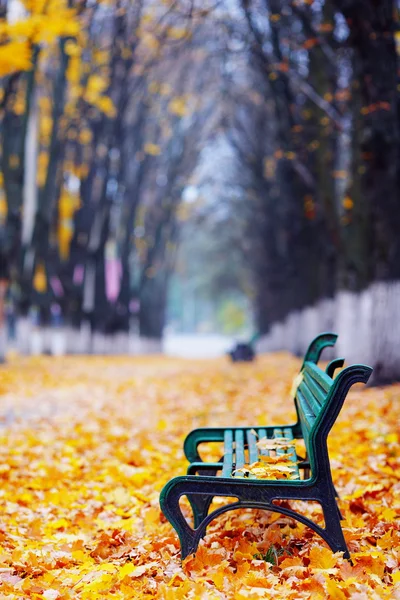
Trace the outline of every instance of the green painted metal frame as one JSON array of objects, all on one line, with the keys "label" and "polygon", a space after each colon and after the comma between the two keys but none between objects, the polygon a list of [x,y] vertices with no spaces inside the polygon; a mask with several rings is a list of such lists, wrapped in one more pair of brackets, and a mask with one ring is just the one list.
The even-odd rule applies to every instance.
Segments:
[{"label": "green painted metal frame", "polygon": [[[165,485],[160,495],[160,505],[163,512],[177,532],[180,540],[182,559],[195,552],[211,521],[225,512],[239,508],[251,508],[264,509],[289,516],[308,526],[321,536],[334,551],[343,551],[345,557],[350,557],[340,524],[341,515],[336,502],[336,494],[332,479],[327,446],[327,437],[340,411],[349,389],[353,384],[360,382],[367,383],[373,369],[364,365],[354,365],[346,368],[333,380],[315,365],[323,348],[330,343],[322,346],[318,352],[314,351],[307,356],[302,368],[305,372],[314,370],[325,387],[329,386],[326,399],[310,429],[303,433],[304,418],[299,407],[299,399],[296,394],[296,404],[298,419],[296,424],[282,427],[292,427],[293,437],[305,439],[311,472],[307,479],[299,480],[267,480],[224,477],[215,477],[217,471],[221,470],[222,463],[204,463],[200,460],[193,460],[192,469],[202,475],[190,474],[174,478]],[[274,500],[292,499],[316,501],[321,504],[325,522],[324,528],[299,513],[286,507],[274,505]],[[198,459],[197,446],[199,441],[223,441],[224,428],[194,430],[186,439],[191,441],[186,445],[185,452],[194,458]],[[192,506],[194,517],[194,529],[187,523],[179,505],[180,496],[187,496]],[[211,503],[215,496],[231,497],[236,500],[208,514]],[[252,428],[228,428],[233,431],[240,429],[244,432]],[[265,428],[267,435],[277,426]],[[340,358],[335,367],[340,366]]]}]

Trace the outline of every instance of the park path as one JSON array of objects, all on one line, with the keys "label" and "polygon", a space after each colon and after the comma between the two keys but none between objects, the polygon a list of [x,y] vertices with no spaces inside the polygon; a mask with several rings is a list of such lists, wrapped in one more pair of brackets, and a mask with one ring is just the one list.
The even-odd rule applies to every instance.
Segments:
[{"label": "park path", "polygon": [[[254,364],[233,365],[224,357],[211,360],[186,360],[164,356],[120,357],[13,358],[9,364],[0,368],[0,414],[3,426],[0,432],[0,547],[0,596],[6,598],[28,598],[54,600],[115,598],[208,599],[275,597],[280,598],[332,598],[356,600],[400,598],[400,485],[398,479],[400,464],[398,425],[400,413],[400,385],[352,392],[329,441],[335,482],[341,498],[345,534],[353,556],[353,565],[330,552],[313,533],[287,519],[278,519],[274,514],[245,511],[224,515],[213,524],[197,555],[181,566],[177,536],[159,510],[158,498],[162,486],[172,477],[185,472],[186,465],[182,450],[183,437],[192,427],[238,423],[246,425],[276,424],[294,420],[294,410],[289,395],[292,380],[301,363],[286,353],[260,357]],[[318,506],[304,506],[306,514],[319,520]],[[190,518],[187,502],[184,513]]]},{"label": "park path", "polygon": [[[154,374],[154,369],[159,374],[172,372],[181,368],[174,358],[188,358],[193,359],[222,358],[233,345],[234,339],[227,336],[208,334],[168,334],[165,338],[163,348],[165,356],[155,356],[150,359],[141,357],[69,357],[71,356],[54,358],[40,357],[27,358],[12,354],[7,365],[0,367],[0,426],[7,426],[19,420],[50,418],[59,413],[74,410],[75,402],[67,401],[79,399],[81,407],[86,405],[88,386],[91,391],[90,407],[95,401],[95,397],[101,397],[104,392],[104,383],[108,386],[127,384],[133,380],[138,381]],[[29,382],[28,388],[25,380]]]},{"label": "park path", "polygon": [[170,333],[165,336],[163,344],[163,348],[166,355],[185,358],[216,358],[225,355],[233,346],[236,340],[232,337],[215,334],[176,334]]}]

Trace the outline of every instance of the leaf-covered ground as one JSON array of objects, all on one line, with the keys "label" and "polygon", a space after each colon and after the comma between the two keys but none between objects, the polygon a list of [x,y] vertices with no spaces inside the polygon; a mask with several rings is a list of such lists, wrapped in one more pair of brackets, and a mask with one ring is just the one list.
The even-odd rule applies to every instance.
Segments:
[{"label": "leaf-covered ground", "polygon": [[[352,565],[339,554],[334,555],[316,534],[289,519],[265,512],[247,511],[227,513],[213,523],[195,558],[189,557],[181,567],[177,535],[159,511],[158,496],[164,482],[187,469],[181,446],[186,433],[196,426],[240,424],[255,425],[292,422],[294,415],[289,392],[300,362],[284,353],[258,359],[253,365],[232,366],[226,361],[187,361],[163,358],[117,358],[17,359],[0,369],[0,598],[90,599],[105,598],[207,598],[265,598],[400,599],[400,460],[399,439],[400,385],[364,390],[361,386],[350,394],[329,439],[335,484],[341,497],[340,507],[345,517],[343,527],[352,556]],[[307,505],[300,507],[310,516],[320,519],[317,507]]]}]

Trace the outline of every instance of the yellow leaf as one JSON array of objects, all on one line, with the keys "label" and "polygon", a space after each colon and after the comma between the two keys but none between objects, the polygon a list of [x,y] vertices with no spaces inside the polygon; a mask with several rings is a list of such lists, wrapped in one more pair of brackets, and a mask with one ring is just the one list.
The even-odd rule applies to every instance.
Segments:
[{"label": "yellow leaf", "polygon": [[290,392],[290,397],[294,397],[296,395],[297,389],[302,382],[304,378],[303,373],[301,372],[294,378]]},{"label": "yellow leaf", "polygon": [[347,596],[342,590],[339,586],[337,582],[331,579],[327,579],[327,586],[328,596],[329,600],[347,600]]},{"label": "yellow leaf", "polygon": [[176,97],[171,100],[168,105],[168,109],[171,113],[181,117],[183,117],[188,113],[185,99],[182,97]]},{"label": "yellow leaf", "polygon": [[396,583],[400,583],[400,570],[394,571],[391,575],[393,583],[398,584]]},{"label": "yellow leaf", "polygon": [[347,196],[343,199],[342,203],[343,207],[347,210],[350,210],[354,207],[354,203],[352,199],[348,196]]},{"label": "yellow leaf", "polygon": [[126,576],[131,575],[137,568],[132,562],[128,562],[123,565],[119,571],[118,575],[122,578]]},{"label": "yellow leaf", "polygon": [[0,77],[19,71],[28,71],[31,67],[31,51],[27,42],[14,41],[0,46]]},{"label": "yellow leaf", "polygon": [[102,96],[96,100],[95,105],[105,114],[110,117],[114,117],[116,114],[116,110],[111,98],[110,98],[106,96]]},{"label": "yellow leaf", "polygon": [[35,290],[39,293],[45,293],[47,290],[47,279],[45,269],[43,264],[38,264],[36,268],[35,274],[33,280],[33,286]]},{"label": "yellow leaf", "polygon": [[309,555],[310,561],[310,567],[314,568],[323,569],[330,569],[335,566],[337,561],[337,557],[333,554],[331,550],[322,546],[313,546],[311,550]]},{"label": "yellow leaf", "polygon": [[86,128],[84,129],[82,129],[79,134],[79,140],[81,144],[85,145],[90,143],[92,139],[92,132],[90,129]]},{"label": "yellow leaf", "polygon": [[146,143],[144,147],[144,151],[145,153],[153,156],[157,156],[161,154],[161,148],[159,145],[152,143]]}]

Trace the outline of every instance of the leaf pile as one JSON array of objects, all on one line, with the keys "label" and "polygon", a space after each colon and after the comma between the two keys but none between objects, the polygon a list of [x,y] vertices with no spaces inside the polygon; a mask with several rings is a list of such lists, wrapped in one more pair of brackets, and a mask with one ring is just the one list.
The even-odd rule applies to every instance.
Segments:
[{"label": "leaf pile", "polygon": [[296,464],[286,456],[261,456],[259,460],[247,466],[237,469],[235,473],[242,473],[245,475],[253,475],[260,479],[270,479],[274,480],[279,479],[298,479]]},{"label": "leaf pile", "polygon": [[[294,414],[289,385],[299,367],[298,361],[283,353],[260,358],[254,364],[232,365],[224,361],[187,361],[164,358],[20,358],[0,369],[0,597],[57,600],[115,598],[199,599],[265,598],[358,600],[400,598],[400,454],[399,445],[400,385],[364,390],[362,386],[351,392],[328,441],[336,489],[339,493],[345,536],[352,555],[352,564],[331,552],[317,535],[292,519],[268,512],[244,510],[225,514],[213,522],[195,557],[188,557],[181,567],[178,537],[160,512],[158,501],[160,489],[173,476],[185,473],[186,465],[182,450],[183,438],[191,428],[212,425],[275,425],[293,422]],[[307,516],[322,521],[318,505],[297,503]],[[190,518],[189,504],[185,503],[185,514]]]}]

